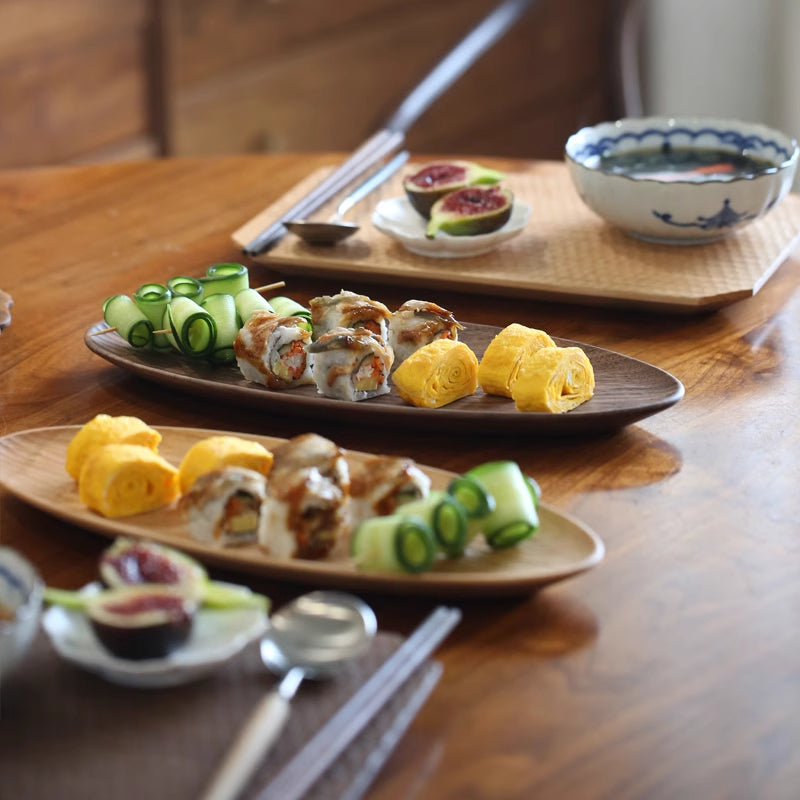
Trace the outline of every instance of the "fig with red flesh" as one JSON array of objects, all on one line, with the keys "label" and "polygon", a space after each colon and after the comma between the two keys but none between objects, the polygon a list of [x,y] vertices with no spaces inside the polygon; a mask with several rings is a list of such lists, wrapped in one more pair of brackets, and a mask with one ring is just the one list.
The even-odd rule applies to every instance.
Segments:
[{"label": "fig with red flesh", "polygon": [[439,231],[455,236],[471,236],[489,233],[499,229],[510,219],[513,203],[513,192],[500,186],[481,187],[472,185],[447,194],[435,204],[431,210],[431,217],[426,229],[426,237],[434,238]]},{"label": "fig with red flesh", "polygon": [[207,580],[206,570],[196,560],[172,548],[149,541],[120,537],[101,555],[99,566],[100,578],[105,585],[111,588],[142,584],[157,584],[181,586],[194,593],[200,593]]},{"label": "fig with red flesh", "polygon": [[191,633],[198,604],[193,597],[185,594],[180,587],[144,584],[103,591],[87,600],[86,613],[98,640],[109,653],[120,658],[131,660],[162,658],[186,643]]},{"label": "fig with red flesh", "polygon": [[459,160],[433,163],[427,165],[412,175],[405,178],[403,182],[403,188],[412,206],[425,218],[429,218],[433,205],[446,194],[470,185],[494,185],[504,178],[504,173],[484,167],[473,162]]},{"label": "fig with red flesh", "polygon": [[[204,567],[193,558],[171,547],[150,541],[119,537],[101,556],[99,566],[100,579],[105,586],[111,588],[148,584],[157,584],[177,586],[209,607],[220,608],[260,608],[267,612],[270,604],[268,598],[245,587],[210,580]],[[52,592],[53,601],[73,605],[79,604],[79,600],[71,601],[64,591]]]}]

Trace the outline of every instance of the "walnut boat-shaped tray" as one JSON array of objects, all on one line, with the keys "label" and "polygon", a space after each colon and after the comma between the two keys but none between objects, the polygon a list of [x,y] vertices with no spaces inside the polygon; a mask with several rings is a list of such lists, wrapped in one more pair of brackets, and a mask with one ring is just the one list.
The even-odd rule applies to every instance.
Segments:
[{"label": "walnut boat-shaped tray", "polygon": [[[66,521],[109,537],[124,535],[148,539],[179,548],[205,562],[252,574],[339,588],[409,594],[454,596],[523,594],[592,568],[604,557],[604,545],[597,535],[582,523],[543,503],[540,510],[540,529],[533,538],[507,550],[494,552],[477,546],[461,559],[439,562],[433,571],[419,575],[359,572],[346,554],[315,561],[271,557],[255,546],[219,549],[192,540],[182,514],[175,506],[152,512],[118,519],[106,519],[80,504],[76,483],[65,471],[66,446],[81,426],[66,426],[28,430],[0,438],[0,463],[4,464],[0,485],[33,506]],[[157,426],[163,437],[159,450],[167,460],[176,465],[194,442],[223,431]],[[454,475],[446,471],[422,466],[436,488],[445,488]],[[274,437],[237,434],[272,448],[286,440]],[[352,462],[368,458],[369,454],[348,451],[347,458]]]},{"label": "walnut boat-shaped tray", "polygon": [[[605,349],[554,337],[557,344],[582,346],[592,363],[596,381],[594,397],[568,413],[518,412],[510,399],[484,394],[482,390],[442,408],[434,409],[418,408],[405,403],[395,391],[372,399],[358,402],[330,399],[318,394],[315,386],[305,386],[290,390],[276,391],[245,380],[237,366],[214,366],[200,360],[134,348],[115,333],[92,335],[107,326],[98,322],[86,332],[85,341],[88,348],[108,361],[143,378],[181,390],[237,404],[315,418],[336,419],[361,425],[395,423],[418,428],[454,429],[516,434],[525,433],[568,435],[619,428],[668,408],[684,395],[684,386],[671,374],[645,362]],[[468,322],[458,336],[481,358],[489,342],[502,329]]]}]

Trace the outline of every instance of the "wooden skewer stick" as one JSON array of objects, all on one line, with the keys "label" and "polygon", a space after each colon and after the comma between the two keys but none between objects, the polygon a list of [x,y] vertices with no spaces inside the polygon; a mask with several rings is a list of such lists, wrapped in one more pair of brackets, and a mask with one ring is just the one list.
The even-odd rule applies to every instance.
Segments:
[{"label": "wooden skewer stick", "polygon": [[[88,335],[95,336],[105,334],[117,331],[117,327],[108,327],[92,332]],[[152,334],[167,334],[171,332],[170,329],[165,329],[161,330],[154,330]]]},{"label": "wooden skewer stick", "polygon": [[[259,287],[254,290],[260,293],[266,291],[281,288],[285,286],[285,281],[279,281]],[[114,332],[118,329],[115,327],[109,327],[92,332],[89,336],[94,336]],[[157,330],[153,331],[153,334],[167,334],[171,332],[168,328],[164,330]]]},{"label": "wooden skewer stick", "polygon": [[285,286],[285,281],[279,281],[274,283],[258,287],[254,290],[260,293],[269,290],[281,288]]}]

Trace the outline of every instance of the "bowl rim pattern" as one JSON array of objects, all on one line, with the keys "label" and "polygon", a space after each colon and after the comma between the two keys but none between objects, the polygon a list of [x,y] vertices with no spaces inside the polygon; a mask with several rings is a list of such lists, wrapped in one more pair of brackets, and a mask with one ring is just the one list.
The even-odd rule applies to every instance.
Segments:
[{"label": "bowl rim pattern", "polygon": [[774,175],[795,165],[800,154],[800,148],[796,139],[788,134],[761,124],[714,117],[649,116],[625,118],[583,127],[568,137],[563,151],[567,160],[588,171],[626,180],[632,180],[642,183],[661,183],[666,182],[654,177],[639,177],[603,172],[598,164],[589,164],[587,160],[597,158],[608,150],[627,140],[640,142],[649,137],[658,136],[667,141],[675,137],[688,138],[693,141],[702,136],[715,136],[722,145],[732,146],[740,152],[749,149],[772,151],[774,164],[751,175],[729,176],[710,176],[699,184],[693,181],[673,180],[669,182],[697,185],[712,183],[729,183],[737,181],[750,181],[766,175]]}]

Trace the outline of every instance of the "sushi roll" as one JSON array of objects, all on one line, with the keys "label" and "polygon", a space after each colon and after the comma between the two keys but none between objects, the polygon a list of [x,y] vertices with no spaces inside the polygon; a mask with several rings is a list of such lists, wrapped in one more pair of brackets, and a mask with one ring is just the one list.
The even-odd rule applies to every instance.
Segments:
[{"label": "sushi roll", "polygon": [[407,301],[392,314],[388,328],[389,343],[394,353],[395,363],[399,364],[423,346],[437,339],[458,339],[458,330],[463,329],[451,312],[431,302],[411,299]]},{"label": "sushi roll", "polygon": [[350,489],[349,468],[342,449],[332,442],[315,434],[305,434],[289,440],[274,450],[274,462],[268,485],[265,515],[259,535],[259,544],[269,553],[277,557],[315,559],[329,555],[345,533],[347,522],[347,505]]},{"label": "sushi roll", "polygon": [[324,334],[309,346],[308,351],[314,357],[312,373],[318,392],[327,397],[344,400],[359,401],[385,394],[390,391],[388,376],[394,360],[392,350],[367,328],[336,328]]},{"label": "sushi roll", "polygon": [[262,473],[241,467],[228,466],[202,474],[194,483],[190,491],[183,495],[180,502],[181,508],[187,516],[190,535],[199,542],[224,547],[256,543],[264,516],[266,497],[266,478]]},{"label": "sushi roll", "polygon": [[351,528],[355,529],[361,522],[371,517],[391,515],[403,504],[425,498],[429,494],[431,482],[429,477],[417,466],[413,459],[393,456],[375,456],[358,463],[351,470],[350,506],[349,511]]},{"label": "sushi roll", "polygon": [[237,363],[244,377],[250,381],[263,384],[271,389],[284,389],[313,383],[310,361],[306,349],[311,340],[310,332],[303,326],[304,320],[299,317],[281,317],[267,310],[255,311],[239,332],[234,342],[234,349]]},{"label": "sushi roll", "polygon": [[269,475],[272,465],[273,457],[271,452],[258,442],[233,435],[221,434],[205,438],[193,444],[185,454],[179,465],[180,490],[184,493],[189,491],[196,480],[205,473],[231,466],[244,468],[258,472],[265,476]]},{"label": "sushi roll", "polygon": [[326,333],[337,328],[365,328],[377,336],[384,343],[388,342],[388,324],[392,314],[385,305],[366,296],[347,291],[342,291],[336,295],[316,297],[309,302],[314,340],[318,339]]}]

